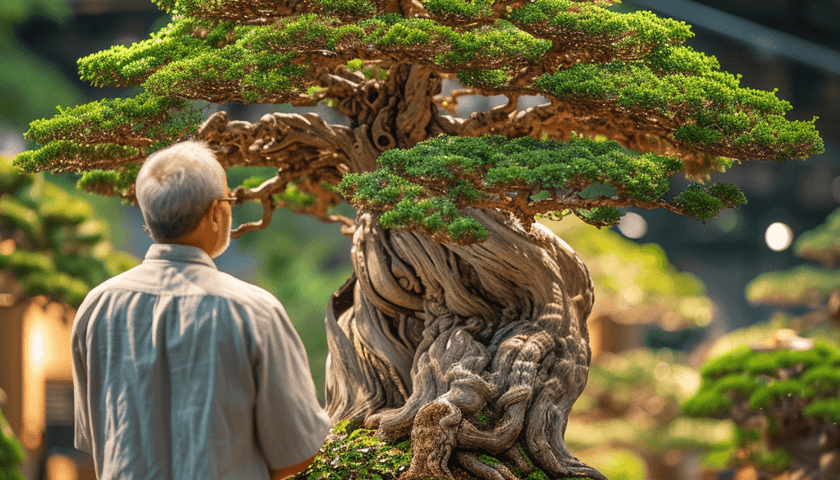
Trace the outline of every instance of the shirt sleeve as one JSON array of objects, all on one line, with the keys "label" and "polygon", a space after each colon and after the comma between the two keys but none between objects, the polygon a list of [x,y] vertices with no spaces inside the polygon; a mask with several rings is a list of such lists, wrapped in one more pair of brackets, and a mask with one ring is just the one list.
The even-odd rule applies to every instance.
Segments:
[{"label": "shirt sleeve", "polygon": [[254,367],[255,382],[257,387],[255,413],[257,439],[270,469],[274,470],[297,464],[311,457],[318,452],[331,426],[329,418],[317,399],[306,352],[300,339],[281,304],[275,300],[276,304],[271,309],[270,319],[257,319],[259,334],[257,341],[257,360]]},{"label": "shirt sleeve", "polygon": [[91,453],[91,436],[88,412],[88,381],[86,368],[85,341],[85,334],[78,332],[84,316],[85,304],[80,307],[72,328],[71,342],[72,346],[72,368],[74,391],[74,445],[77,450]]}]

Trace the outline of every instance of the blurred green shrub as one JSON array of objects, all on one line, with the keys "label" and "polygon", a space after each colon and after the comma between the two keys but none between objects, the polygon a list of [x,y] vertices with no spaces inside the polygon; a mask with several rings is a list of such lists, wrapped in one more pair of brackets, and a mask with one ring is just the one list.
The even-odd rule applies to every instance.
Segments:
[{"label": "blurred green shrub", "polygon": [[677,480],[682,472],[699,467],[721,468],[720,451],[731,450],[734,440],[733,428],[726,421],[683,418],[680,405],[700,386],[700,374],[686,364],[684,355],[665,349],[654,351],[647,349],[638,349],[617,355],[605,355],[591,366],[587,387],[573,408],[566,436],[567,443],[584,462],[597,462],[602,472],[609,478],[666,478]]},{"label": "blurred green shrub", "polygon": [[[21,175],[11,164],[9,159],[0,158],[0,272],[10,272],[21,287],[25,296],[45,295],[53,300],[77,307],[90,289],[108,279],[136,265],[139,260],[128,254],[116,251],[108,240],[110,230],[107,224],[96,217],[90,204],[79,198],[66,192],[44,178],[43,174]],[[6,298],[3,303],[10,304],[14,301]]]},{"label": "blurred green shrub", "polygon": [[25,460],[25,455],[22,447],[12,432],[1,411],[0,412],[0,480],[26,480],[20,471],[18,466]]},{"label": "blurred green shrub", "polygon": [[808,339],[797,336],[793,330],[782,329],[777,331],[769,342],[733,347],[730,341],[728,351],[707,361],[701,370],[702,382],[698,391],[684,403],[683,408],[688,417],[730,419],[736,426],[736,445],[728,462],[743,465],[752,465],[765,475],[787,471],[820,472],[821,457],[840,447],[838,425],[840,417],[840,346],[827,339]]}]

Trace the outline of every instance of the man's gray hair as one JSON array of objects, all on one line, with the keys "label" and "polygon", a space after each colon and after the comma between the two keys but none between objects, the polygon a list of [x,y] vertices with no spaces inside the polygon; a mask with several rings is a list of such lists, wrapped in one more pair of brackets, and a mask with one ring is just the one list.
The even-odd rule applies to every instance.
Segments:
[{"label": "man's gray hair", "polygon": [[185,141],[158,151],[149,156],[138,173],[136,181],[136,195],[148,230],[152,239],[159,243],[175,240],[195,230],[214,199],[222,199],[226,193],[226,178],[225,171],[205,143],[197,141]]}]

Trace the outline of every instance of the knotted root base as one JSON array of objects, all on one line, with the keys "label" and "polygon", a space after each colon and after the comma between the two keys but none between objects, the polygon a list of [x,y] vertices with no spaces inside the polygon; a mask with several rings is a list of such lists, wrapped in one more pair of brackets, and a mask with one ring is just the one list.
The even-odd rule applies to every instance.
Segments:
[{"label": "knotted root base", "polygon": [[384,439],[395,439],[411,429],[413,458],[409,469],[401,476],[401,480],[435,477],[454,478],[448,466],[453,460],[479,478],[497,480],[517,479],[515,474],[502,464],[488,464],[480,461],[479,455],[491,455],[506,459],[510,455],[526,476],[532,470],[516,445],[521,442],[544,469],[554,467],[551,471],[555,475],[603,477],[574,458],[565,447],[563,432],[569,409],[585,384],[586,371],[577,364],[582,353],[570,338],[553,339],[546,330],[557,317],[556,307],[549,305],[537,321],[511,322],[505,332],[495,336],[488,348],[472,336],[479,323],[476,319],[465,322],[443,317],[442,322],[453,327],[437,336],[425,354],[421,354],[412,378],[416,390],[403,407],[379,412],[367,417],[367,427],[378,427],[378,435]]},{"label": "knotted root base", "polygon": [[[352,257],[356,276],[334,296],[326,316],[330,351],[327,376],[328,410],[335,420],[346,418],[363,419],[367,428],[376,428],[379,438],[394,440],[411,434],[413,458],[401,480],[435,477],[452,478],[454,465],[484,480],[510,480],[539,468],[550,476],[604,478],[600,473],[575,459],[563,441],[569,411],[585,386],[591,357],[585,320],[593,302],[591,281],[585,268],[568,246],[539,224],[528,234],[514,218],[496,211],[469,211],[491,232],[488,241],[473,246],[441,245],[413,232],[390,232],[380,229],[371,214],[358,217]],[[511,469],[487,457],[504,458]]]}]

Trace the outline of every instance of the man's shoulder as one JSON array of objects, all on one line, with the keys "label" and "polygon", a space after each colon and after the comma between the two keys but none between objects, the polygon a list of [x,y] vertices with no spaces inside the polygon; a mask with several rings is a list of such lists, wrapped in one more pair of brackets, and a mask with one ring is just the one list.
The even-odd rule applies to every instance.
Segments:
[{"label": "man's shoulder", "polygon": [[137,276],[142,266],[142,263],[128,270],[108,279],[91,289],[86,296],[84,301],[80,309],[87,303],[96,298],[112,290],[123,288],[122,286],[133,277]]},{"label": "man's shoulder", "polygon": [[84,307],[85,303],[94,302],[103,295],[112,292],[158,295],[187,296],[193,295],[206,296],[212,296],[225,299],[235,304],[258,310],[271,309],[281,305],[278,299],[264,289],[227,273],[212,268],[200,267],[201,272],[199,276],[193,276],[192,281],[180,282],[177,289],[169,289],[160,284],[155,282],[154,275],[149,274],[156,272],[156,268],[142,264],[107,280],[92,289],[87,295],[83,304],[80,308]]},{"label": "man's shoulder", "polygon": [[221,287],[216,289],[213,293],[218,296],[223,297],[233,302],[248,305],[254,305],[263,308],[271,308],[280,305],[279,300],[266,290],[258,286],[238,278],[225,272],[216,271],[218,283],[214,286]]},{"label": "man's shoulder", "polygon": [[249,325],[253,335],[260,337],[265,328],[271,328],[288,316],[281,302],[273,295],[265,289],[235,277],[225,272],[214,271],[212,288],[207,292],[222,300],[227,306],[226,310],[231,312],[238,311],[235,315]]}]

